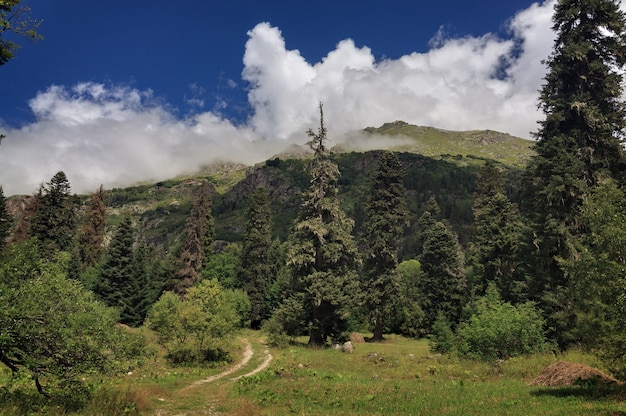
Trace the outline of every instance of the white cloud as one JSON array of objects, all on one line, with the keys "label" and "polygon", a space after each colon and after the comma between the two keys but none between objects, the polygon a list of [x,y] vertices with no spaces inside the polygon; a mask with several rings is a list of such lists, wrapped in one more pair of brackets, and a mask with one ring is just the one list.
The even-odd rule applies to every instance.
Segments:
[{"label": "white cloud", "polygon": [[535,4],[520,12],[509,21],[512,39],[502,39],[489,33],[482,36],[448,39],[440,29],[431,42],[432,49],[425,53],[411,53],[394,60],[388,59],[377,62],[368,47],[357,48],[352,40],[344,40],[319,63],[309,64],[297,50],[287,50],[280,30],[267,23],[261,23],[248,33],[244,63],[243,78],[250,83],[249,101],[255,111],[250,124],[258,133],[267,138],[287,138],[300,133],[304,124],[313,124],[317,115],[315,109],[318,101],[324,101],[328,123],[336,134],[399,119],[407,122],[450,129],[495,129],[528,138],[542,116],[537,109],[537,93],[546,71],[541,61],[549,56],[554,36],[550,26],[554,1],[548,1],[541,5]]},{"label": "white cloud", "polygon": [[[408,52],[398,59],[376,60],[368,47],[357,47],[351,39],[343,40],[319,62],[310,63],[296,50],[287,50],[280,29],[262,22],[248,32],[249,38],[245,46],[243,80],[249,83],[248,99],[254,113],[244,126],[236,126],[219,113],[228,103],[218,103],[214,109],[181,120],[163,103],[154,98],[153,91],[83,82],[72,87],[52,86],[29,102],[37,120],[24,128],[8,131],[0,153],[0,179],[6,194],[30,193],[60,170],[65,170],[75,192],[93,192],[101,183],[107,188],[126,185],[142,180],[158,180],[193,171],[215,159],[227,159],[251,163],[261,161],[275,153],[291,139],[306,140],[304,132],[318,123],[317,103],[324,102],[326,120],[331,138],[339,138],[352,131],[397,120],[449,129],[494,129],[525,137],[535,130],[541,115],[536,108],[538,92],[546,71],[541,61],[551,52],[554,35],[550,28],[554,0],[530,6],[509,20],[511,39],[503,39],[491,34],[474,37],[446,38],[441,30],[434,38],[432,49],[425,53]],[[189,86],[188,104],[203,107],[204,89],[195,84]],[[228,79],[227,84],[233,89],[238,82]]]}]

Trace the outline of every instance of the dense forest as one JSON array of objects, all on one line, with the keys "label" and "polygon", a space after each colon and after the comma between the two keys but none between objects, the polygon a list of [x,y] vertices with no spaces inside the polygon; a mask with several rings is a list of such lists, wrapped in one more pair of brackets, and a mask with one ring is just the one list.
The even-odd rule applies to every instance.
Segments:
[{"label": "dense forest", "polygon": [[626,62],[626,23],[616,2],[608,0],[558,1],[553,25],[558,36],[539,101],[546,116],[536,134],[534,153],[522,166],[509,163],[505,158],[444,154],[434,158],[402,149],[361,152],[329,148],[323,105],[319,104],[320,128],[308,131],[308,156],[295,158],[280,155],[257,166],[204,172],[188,177],[118,189],[97,189],[90,195],[73,195],[70,180],[61,170],[31,195],[6,197],[0,192],[0,303],[7,306],[0,311],[0,362],[15,374],[27,372],[41,393],[90,371],[118,371],[131,360],[138,366],[146,350],[140,335],[127,328],[146,328],[155,332],[171,363],[210,362],[228,354],[227,338],[243,327],[265,330],[272,345],[286,345],[303,335],[313,347],[342,343],[355,331],[372,333],[371,342],[382,341],[387,333],[430,338],[432,350],[481,359],[504,359],[516,355],[580,345],[598,355],[618,378],[626,376],[624,337],[626,197],[624,138],[626,119],[621,70]]}]

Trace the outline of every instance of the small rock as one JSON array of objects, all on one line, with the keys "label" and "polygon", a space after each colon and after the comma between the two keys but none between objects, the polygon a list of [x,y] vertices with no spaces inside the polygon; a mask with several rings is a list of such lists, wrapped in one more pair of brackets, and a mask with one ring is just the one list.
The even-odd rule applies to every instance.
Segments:
[{"label": "small rock", "polygon": [[351,353],[354,351],[354,347],[351,341],[347,341],[341,347],[343,352]]}]

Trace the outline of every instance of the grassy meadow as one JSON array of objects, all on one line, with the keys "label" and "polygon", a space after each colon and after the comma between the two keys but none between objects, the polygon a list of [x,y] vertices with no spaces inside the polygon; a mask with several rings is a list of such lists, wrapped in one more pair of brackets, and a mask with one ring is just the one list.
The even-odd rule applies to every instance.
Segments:
[{"label": "grassy meadow", "polygon": [[[92,394],[88,397],[52,395],[47,400],[38,394],[32,381],[26,379],[9,381],[9,373],[3,368],[0,375],[0,415],[151,415],[170,416],[218,414],[239,415],[609,415],[626,415],[626,392],[623,387],[606,387],[594,385],[554,388],[530,386],[529,382],[556,361],[571,361],[602,369],[594,357],[575,351],[557,355],[549,354],[513,358],[500,363],[485,363],[432,354],[429,350],[427,341],[390,336],[382,343],[355,343],[354,353],[345,353],[331,348],[323,349],[307,348],[303,343],[268,351],[274,358],[267,369],[244,378],[266,359],[268,352],[260,332],[244,331],[232,343],[232,360],[204,367],[173,367],[167,364],[154,343],[152,353],[139,368],[132,369],[127,374],[108,378],[86,377]],[[244,358],[248,343],[254,353],[248,362],[233,370]]]}]

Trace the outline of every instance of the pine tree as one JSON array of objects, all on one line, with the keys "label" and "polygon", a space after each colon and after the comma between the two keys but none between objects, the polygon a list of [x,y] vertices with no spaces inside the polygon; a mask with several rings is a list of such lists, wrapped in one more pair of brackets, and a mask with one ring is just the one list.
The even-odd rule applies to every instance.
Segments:
[{"label": "pine tree", "polygon": [[268,316],[270,311],[267,309],[269,290],[273,281],[270,262],[270,252],[272,241],[272,230],[269,195],[265,188],[258,188],[252,193],[246,215],[246,220],[240,264],[236,273],[239,286],[247,293],[251,304],[250,317],[251,328],[257,329]]},{"label": "pine tree", "polygon": [[0,255],[3,251],[6,246],[8,238],[10,234],[11,228],[13,224],[13,219],[11,214],[10,214],[6,205],[6,200],[4,195],[2,186],[0,186]]},{"label": "pine tree", "polygon": [[127,282],[123,287],[123,304],[120,316],[120,322],[136,328],[142,324],[147,314],[151,299],[151,288],[149,282],[148,274],[149,270],[148,265],[149,260],[148,255],[149,250],[144,243],[140,243],[134,253],[130,269],[130,274]]},{"label": "pine tree", "polygon": [[132,273],[134,234],[131,216],[127,214],[124,215],[113,236],[107,250],[104,263],[102,267],[99,279],[94,290],[107,305],[122,308],[124,307],[128,293],[127,289]]},{"label": "pine tree", "polygon": [[39,206],[32,220],[30,234],[38,240],[44,256],[50,256],[52,252],[57,250],[70,251],[73,245],[77,218],[78,199],[76,195],[70,195],[70,183],[64,172],[60,171],[52,177],[51,181],[42,187],[42,194]]},{"label": "pine tree", "polygon": [[[570,283],[559,266],[558,259],[568,259],[573,255],[571,238],[582,232],[578,215],[581,204],[602,177],[614,178],[621,184],[624,179],[625,165],[623,142],[626,124],[626,107],[622,98],[623,67],[626,63],[626,20],[616,0],[562,0],[556,3],[552,26],[557,35],[553,52],[547,61],[548,71],[540,96],[540,106],[545,116],[536,135],[536,155],[529,163],[525,176],[526,208],[534,225],[534,243],[537,248],[529,289],[531,298],[538,301],[549,317],[561,314],[567,302],[567,288]],[[562,325],[549,320],[549,326]]]},{"label": "pine tree", "polygon": [[309,330],[309,345],[324,345],[329,338],[336,341],[346,336],[348,321],[357,296],[359,296],[359,286],[355,271],[358,264],[358,254],[356,245],[351,234],[353,223],[341,209],[337,198],[339,171],[338,166],[330,160],[329,152],[326,146],[327,132],[324,125],[323,108],[320,103],[320,126],[316,134],[311,129],[307,133],[312,140],[308,143],[315,155],[310,170],[311,184],[301,206],[298,218],[288,241],[287,266],[290,270],[292,294],[282,305],[291,305],[303,313],[301,320],[294,316],[290,317],[295,321],[302,321]]},{"label": "pine tree", "polygon": [[469,250],[468,262],[470,290],[474,296],[483,296],[490,282],[494,283],[504,301],[514,303],[521,301],[524,297],[525,287],[521,264],[521,256],[525,227],[516,206],[510,202],[504,193],[504,181],[501,173],[493,163],[487,163],[477,176],[475,200],[473,209],[475,230]]},{"label": "pine tree", "polygon": [[175,292],[182,295],[192,286],[200,281],[200,271],[204,263],[208,261],[212,253],[214,234],[211,197],[210,193],[211,187],[210,182],[204,182],[198,189],[194,201],[191,213],[187,220],[185,230],[185,240],[183,249],[179,257],[180,267],[176,274],[176,282],[174,288]]},{"label": "pine tree", "polygon": [[104,239],[106,223],[106,207],[104,201],[104,191],[101,185],[97,192],[92,195],[89,204],[86,209],[81,228],[78,235],[79,257],[83,268],[93,266],[101,259],[104,249]]},{"label": "pine tree", "polygon": [[408,209],[404,197],[405,189],[402,181],[405,173],[403,168],[396,155],[390,152],[385,152],[380,158],[376,170],[372,173],[370,191],[366,207],[367,218],[364,240],[367,248],[363,263],[362,279],[365,295],[366,307],[374,322],[373,340],[382,342],[385,323],[391,313],[390,309],[392,302],[398,295],[399,282],[396,273],[396,269],[398,262],[398,252],[404,229],[408,224]]},{"label": "pine tree", "polygon": [[458,244],[455,234],[442,222],[436,222],[426,235],[422,252],[419,258],[422,268],[423,274],[419,282],[419,291],[421,299],[421,306],[425,315],[425,327],[428,332],[441,312],[450,323],[458,323],[465,293],[465,284],[462,260],[459,255]]}]

